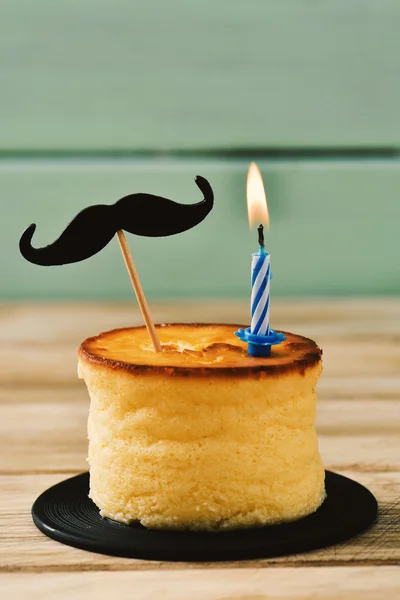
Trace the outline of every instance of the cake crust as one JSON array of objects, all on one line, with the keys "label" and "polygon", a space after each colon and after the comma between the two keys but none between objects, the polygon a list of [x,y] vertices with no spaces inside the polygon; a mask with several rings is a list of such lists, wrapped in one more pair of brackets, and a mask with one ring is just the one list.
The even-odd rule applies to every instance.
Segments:
[{"label": "cake crust", "polygon": [[[247,345],[233,335],[233,332],[247,326],[236,324],[226,324],[222,325],[198,323],[194,324],[173,323],[155,325],[164,352],[157,354],[153,351],[145,326],[116,329],[85,339],[80,346],[78,354],[80,360],[99,367],[141,376],[148,374],[152,376],[162,375],[188,377],[246,377],[278,376],[295,372],[303,374],[309,369],[314,367],[321,361],[322,351],[313,340],[296,334],[282,331],[287,340],[271,348],[271,357],[265,358],[250,357],[247,352]],[[190,335],[194,333],[201,341],[191,346]]]}]

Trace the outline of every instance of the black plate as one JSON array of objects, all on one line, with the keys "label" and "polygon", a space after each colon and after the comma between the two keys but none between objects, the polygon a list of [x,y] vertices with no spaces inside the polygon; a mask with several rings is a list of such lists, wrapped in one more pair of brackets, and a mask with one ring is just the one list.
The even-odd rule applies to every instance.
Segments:
[{"label": "black plate", "polygon": [[127,526],[100,517],[98,509],[88,497],[89,483],[89,473],[84,473],[66,480],[50,488],[39,496],[32,508],[33,520],[37,527],[48,536],[62,543],[89,551],[116,556],[157,560],[184,561],[215,561],[264,558],[302,552],[324,547],[346,540],[365,530],[375,521],[377,513],[377,502],[371,492],[357,482],[337,474],[326,471],[327,498],[319,509],[313,514],[294,522],[264,527],[214,533],[202,532],[149,530],[140,525]]}]

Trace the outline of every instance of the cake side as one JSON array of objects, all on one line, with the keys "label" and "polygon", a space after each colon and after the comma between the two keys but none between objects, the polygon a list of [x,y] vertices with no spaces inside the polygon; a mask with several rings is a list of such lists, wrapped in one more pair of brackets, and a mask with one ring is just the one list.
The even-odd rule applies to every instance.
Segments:
[{"label": "cake side", "polygon": [[324,500],[324,470],[318,450],[318,441],[314,427],[316,406],[315,388],[322,368],[321,358],[312,366],[267,374],[254,371],[247,377],[231,377],[228,370],[213,377],[201,368],[194,379],[177,371],[157,370],[153,378],[146,372],[103,366],[101,361],[93,361],[80,351],[79,370],[89,390],[91,402],[88,424],[90,477],[90,495],[104,516],[125,523],[138,521],[149,528],[172,528],[200,530],[243,527],[294,520],[315,511]]}]

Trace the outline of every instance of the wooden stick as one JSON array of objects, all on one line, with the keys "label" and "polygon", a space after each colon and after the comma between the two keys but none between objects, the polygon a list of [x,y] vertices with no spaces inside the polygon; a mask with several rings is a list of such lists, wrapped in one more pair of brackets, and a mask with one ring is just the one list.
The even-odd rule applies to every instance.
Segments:
[{"label": "wooden stick", "polygon": [[155,352],[161,352],[162,348],[153,322],[151,317],[149,308],[134,264],[124,232],[121,230],[117,230],[117,237],[121,250],[137,299],[145,324],[154,347]]}]

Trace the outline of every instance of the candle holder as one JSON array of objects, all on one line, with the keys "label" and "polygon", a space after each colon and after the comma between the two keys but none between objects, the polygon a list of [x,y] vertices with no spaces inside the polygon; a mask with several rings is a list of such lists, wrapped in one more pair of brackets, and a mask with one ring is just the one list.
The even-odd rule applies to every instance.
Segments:
[{"label": "candle holder", "polygon": [[241,341],[248,343],[248,355],[255,357],[269,357],[271,352],[271,346],[279,344],[287,338],[282,334],[270,329],[268,334],[264,335],[252,334],[250,327],[246,329],[240,329],[234,333]]}]

